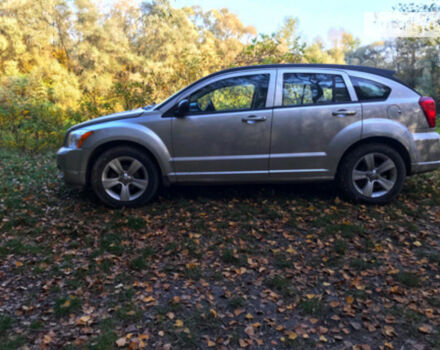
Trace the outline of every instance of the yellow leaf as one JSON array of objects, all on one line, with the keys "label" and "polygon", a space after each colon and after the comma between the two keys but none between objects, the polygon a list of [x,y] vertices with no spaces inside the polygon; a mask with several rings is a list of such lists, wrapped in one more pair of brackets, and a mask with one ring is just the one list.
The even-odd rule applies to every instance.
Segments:
[{"label": "yellow leaf", "polygon": [[419,247],[423,244],[421,242],[417,241],[413,242],[414,245],[418,247]]},{"label": "yellow leaf", "polygon": [[346,301],[348,304],[352,304],[354,302],[354,298],[352,296],[348,296],[346,297]]},{"label": "yellow leaf", "polygon": [[209,339],[208,338],[207,343],[208,347],[214,347],[216,345],[215,342],[214,342]]},{"label": "yellow leaf", "polygon": [[60,306],[63,308],[67,308],[69,307],[71,303],[70,299],[68,299]]},{"label": "yellow leaf", "polygon": [[327,338],[323,335],[322,334],[319,338],[321,342],[327,342]]},{"label": "yellow leaf", "polygon": [[248,313],[245,317],[246,319],[250,320],[254,319],[253,318],[252,314]]},{"label": "yellow leaf", "polygon": [[215,317],[217,317],[217,314],[215,310],[214,309],[210,309],[210,313]]},{"label": "yellow leaf", "polygon": [[23,263],[20,261],[16,261],[15,265],[17,266],[15,267],[19,267],[23,266]]},{"label": "yellow leaf", "polygon": [[175,326],[178,327],[183,327],[183,321],[179,319],[177,319],[175,323]]},{"label": "yellow leaf", "polygon": [[291,340],[295,340],[298,336],[295,332],[291,331],[289,331],[288,334],[287,333],[289,339]]},{"label": "yellow leaf", "polygon": [[89,315],[85,316],[83,316],[78,319],[77,324],[84,325],[88,323],[91,318],[91,316]]},{"label": "yellow leaf", "polygon": [[292,254],[296,254],[297,252],[290,244],[288,248],[286,251],[288,253]]},{"label": "yellow leaf", "polygon": [[146,296],[148,297],[144,297],[142,300],[146,303],[148,303],[156,301],[156,299],[155,298],[151,296]]}]

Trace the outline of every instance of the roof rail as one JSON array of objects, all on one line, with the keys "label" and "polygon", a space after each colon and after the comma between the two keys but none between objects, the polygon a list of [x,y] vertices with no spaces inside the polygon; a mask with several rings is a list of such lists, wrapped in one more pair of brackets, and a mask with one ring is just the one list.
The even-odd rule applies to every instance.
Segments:
[{"label": "roof rail", "polygon": [[396,72],[392,70],[367,66],[354,65],[332,64],[298,64],[291,63],[287,64],[275,64],[259,65],[247,66],[235,67],[227,69],[214,73],[214,75],[227,72],[231,72],[235,71],[252,69],[265,68],[323,68],[340,69],[358,71],[369,73],[386,77],[393,78],[393,76]]}]

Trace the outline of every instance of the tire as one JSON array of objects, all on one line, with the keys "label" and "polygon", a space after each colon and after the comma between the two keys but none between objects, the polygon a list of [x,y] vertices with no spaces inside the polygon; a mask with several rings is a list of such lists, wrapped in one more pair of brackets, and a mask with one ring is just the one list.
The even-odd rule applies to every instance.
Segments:
[{"label": "tire", "polygon": [[140,150],[136,148],[128,146],[119,146],[109,149],[100,155],[93,165],[91,175],[91,184],[94,191],[97,196],[103,203],[112,208],[131,207],[138,207],[143,205],[152,200],[157,193],[160,181],[159,171],[155,163],[150,157]]},{"label": "tire", "polygon": [[337,176],[337,181],[340,188],[344,195],[349,199],[356,202],[363,202],[373,204],[384,204],[389,202],[398,196],[403,187],[406,175],[406,168],[405,163],[401,155],[393,148],[387,145],[378,143],[362,145],[354,149],[343,158],[340,165]]}]

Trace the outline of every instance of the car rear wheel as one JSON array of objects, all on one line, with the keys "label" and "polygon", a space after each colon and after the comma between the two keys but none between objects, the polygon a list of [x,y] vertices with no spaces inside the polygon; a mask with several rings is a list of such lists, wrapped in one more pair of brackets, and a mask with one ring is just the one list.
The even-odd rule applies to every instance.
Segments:
[{"label": "car rear wheel", "polygon": [[403,186],[406,174],[406,167],[401,155],[394,149],[388,145],[380,144],[367,144],[356,148],[344,157],[338,172],[337,180],[340,187],[345,195],[352,200],[375,204],[384,204],[394,199],[400,192]]},{"label": "car rear wheel", "polygon": [[152,199],[157,192],[159,184],[159,172],[154,162],[142,151],[132,147],[123,146],[110,149],[99,156],[92,169],[91,178],[92,188],[99,199],[107,205],[114,208],[127,207],[135,207],[143,205]]}]

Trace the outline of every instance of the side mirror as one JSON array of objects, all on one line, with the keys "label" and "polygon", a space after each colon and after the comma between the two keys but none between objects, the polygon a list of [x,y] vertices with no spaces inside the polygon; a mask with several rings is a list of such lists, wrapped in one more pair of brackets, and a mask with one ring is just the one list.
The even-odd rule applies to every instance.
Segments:
[{"label": "side mirror", "polygon": [[189,101],[186,99],[184,99],[180,101],[177,106],[176,115],[178,117],[182,117],[189,112]]}]

